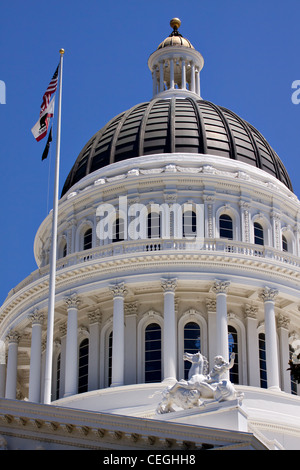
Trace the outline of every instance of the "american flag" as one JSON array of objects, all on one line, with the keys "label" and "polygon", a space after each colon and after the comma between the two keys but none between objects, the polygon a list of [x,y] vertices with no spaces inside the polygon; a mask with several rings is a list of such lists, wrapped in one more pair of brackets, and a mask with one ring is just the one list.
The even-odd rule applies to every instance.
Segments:
[{"label": "american flag", "polygon": [[43,101],[41,105],[40,111],[40,115],[39,120],[31,130],[36,140],[39,141],[43,139],[47,135],[49,124],[50,119],[54,114],[54,102],[55,96],[50,97],[55,94],[57,88],[58,82],[58,75],[59,67],[58,65],[46,91],[43,96]]},{"label": "american flag", "polygon": [[41,117],[43,113],[48,106],[50,101],[51,95],[56,92],[58,81],[58,74],[59,66],[57,66],[56,70],[50,82],[46,91],[43,96],[43,101],[41,107],[40,113],[40,117]]}]

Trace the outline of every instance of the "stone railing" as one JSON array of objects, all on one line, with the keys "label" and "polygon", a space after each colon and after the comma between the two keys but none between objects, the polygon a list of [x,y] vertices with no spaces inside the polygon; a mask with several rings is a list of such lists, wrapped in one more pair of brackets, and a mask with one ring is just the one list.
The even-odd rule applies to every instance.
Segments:
[{"label": "stone railing", "polygon": [[[84,263],[93,262],[105,258],[123,256],[127,256],[134,253],[145,253],[179,251],[187,251],[190,253],[222,253],[243,258],[250,257],[260,258],[266,260],[273,260],[279,263],[285,263],[292,267],[300,268],[300,257],[270,247],[251,244],[238,241],[233,241],[207,238],[200,241],[188,241],[185,239],[170,239],[164,240],[160,239],[144,240],[128,240],[96,247],[88,250],[69,255],[63,258],[57,260],[57,271]],[[40,279],[49,274],[49,264],[33,272],[13,289],[9,293],[7,299],[31,283]]]}]

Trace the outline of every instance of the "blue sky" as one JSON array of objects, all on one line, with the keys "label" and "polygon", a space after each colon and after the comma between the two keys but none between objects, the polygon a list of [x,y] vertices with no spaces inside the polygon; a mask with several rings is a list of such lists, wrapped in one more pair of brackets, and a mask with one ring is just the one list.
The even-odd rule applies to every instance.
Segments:
[{"label": "blue sky", "polygon": [[0,156],[1,160],[0,183],[0,212],[1,216],[0,247],[0,305],[9,291],[36,268],[33,252],[33,242],[36,231],[51,208],[55,152],[55,141],[49,159],[42,162],[41,157],[45,142],[36,143],[30,131],[37,120],[42,97],[59,61],[59,48],[65,48],[63,84],[62,126],[60,188],[80,151],[89,138],[114,116],[138,103],[150,100],[152,93],[151,75],[147,65],[148,57],[171,31],[169,24],[170,18],[179,17],[182,23],[180,30],[204,56],[205,64],[201,74],[201,93],[203,98],[232,110],[255,126],[266,138],[282,159],[291,177],[295,193],[300,196],[300,106],[292,103],[292,81],[300,80],[299,35],[300,0],[250,0],[171,1],[117,0],[111,2],[100,0],[73,1],[64,0],[47,2],[12,0],[0,5],[0,79],[6,83],[6,104],[0,104]]}]

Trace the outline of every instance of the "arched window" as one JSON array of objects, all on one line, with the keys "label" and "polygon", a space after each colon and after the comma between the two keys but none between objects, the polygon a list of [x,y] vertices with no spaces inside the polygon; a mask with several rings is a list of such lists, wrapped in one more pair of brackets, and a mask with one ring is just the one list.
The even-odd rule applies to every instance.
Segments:
[{"label": "arched window", "polygon": [[187,210],[183,212],[182,219],[182,223],[183,237],[194,237],[196,236],[197,224],[196,213],[192,210]]},{"label": "arched window", "polygon": [[254,225],[254,243],[260,245],[264,245],[264,232],[263,228],[260,223],[255,222]]},{"label": "arched window", "polygon": [[82,393],[87,391],[88,389],[88,372],[89,350],[89,342],[88,338],[86,338],[80,343],[79,348],[79,361],[78,382],[78,393]]},{"label": "arched window", "polygon": [[159,212],[153,211],[152,211],[148,213],[147,220],[147,237],[150,238],[160,238],[161,234],[161,218]]},{"label": "arched window", "polygon": [[266,357],[265,336],[265,334],[260,332],[259,337],[259,354],[260,374],[260,384],[261,388],[267,388],[267,378]]},{"label": "arched window", "polygon": [[83,250],[87,250],[92,248],[92,229],[90,228],[84,232],[83,241]]},{"label": "arched window", "polygon": [[56,366],[57,364],[56,373],[56,399],[59,399],[60,389],[60,381],[61,363],[61,355],[60,352],[57,358],[57,361]]},{"label": "arched window", "polygon": [[228,324],[228,332],[229,354],[229,359],[232,352],[236,353],[235,354],[235,359],[233,367],[230,370],[230,381],[233,383],[238,384],[239,382],[239,369],[238,362],[239,364],[238,349],[238,337],[236,329],[232,326]]},{"label": "arched window", "polygon": [[284,252],[288,252],[288,243],[286,238],[283,234],[282,237],[282,249]]},{"label": "arched window", "polygon": [[[200,335],[200,327],[197,323],[193,322],[185,323],[184,330],[184,352],[190,353],[192,354],[196,353],[201,350]],[[188,361],[184,361],[184,379],[187,381],[188,377],[189,370],[192,364]]]},{"label": "arched window", "polygon": [[233,238],[233,224],[232,219],[229,215],[225,214],[221,214],[219,220],[219,228],[220,238],[226,238],[232,240]]},{"label": "arched window", "polygon": [[111,332],[109,336],[108,343],[108,386],[110,386],[112,381],[112,357],[113,339],[113,332]]},{"label": "arched window", "polygon": [[154,382],[161,382],[161,329],[158,323],[151,323],[146,327],[145,332],[145,383]]},{"label": "arched window", "polygon": [[112,242],[116,242],[123,241],[124,239],[124,221],[123,219],[118,217],[115,221],[113,225],[113,237]]},{"label": "arched window", "polygon": [[62,257],[66,257],[67,255],[67,243],[65,242],[63,246],[62,253]]},{"label": "arched window", "polygon": [[[291,394],[297,395],[297,383],[294,378],[291,372],[290,376],[291,380]],[[293,347],[290,344],[289,347],[289,357],[291,361],[294,351]]]}]

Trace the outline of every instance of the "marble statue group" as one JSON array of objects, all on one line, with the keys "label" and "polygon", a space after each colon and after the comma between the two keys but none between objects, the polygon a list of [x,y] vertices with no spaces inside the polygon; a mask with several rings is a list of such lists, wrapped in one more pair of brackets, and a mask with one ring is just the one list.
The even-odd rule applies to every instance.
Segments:
[{"label": "marble statue group", "polygon": [[208,374],[208,360],[199,352],[192,354],[184,352],[183,359],[192,363],[189,371],[188,380],[183,379],[168,387],[163,392],[163,397],[157,408],[157,413],[161,414],[184,409],[188,409],[205,405],[206,403],[227,401],[235,399],[242,399],[242,394],[238,393],[231,382],[226,378],[228,374],[228,370],[232,368],[234,364],[235,354],[232,352],[229,363],[221,356],[214,357],[214,366]]}]

